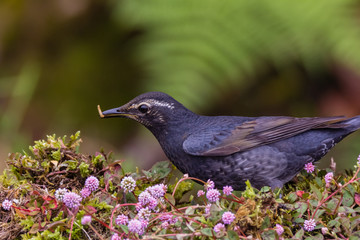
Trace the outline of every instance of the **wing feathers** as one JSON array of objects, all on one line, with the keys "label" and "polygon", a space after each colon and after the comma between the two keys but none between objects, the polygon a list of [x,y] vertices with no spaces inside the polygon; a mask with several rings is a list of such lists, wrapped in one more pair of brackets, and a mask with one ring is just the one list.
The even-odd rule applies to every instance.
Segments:
[{"label": "wing feathers", "polygon": [[183,147],[186,152],[193,155],[204,156],[224,156],[232,154],[236,152],[244,151],[259,146],[268,144],[288,138],[309,130],[319,128],[340,128],[346,125],[341,122],[347,118],[341,117],[319,118],[302,118],[280,117],[262,117],[255,120],[245,122],[240,125],[232,126],[233,130],[229,131],[229,129],[224,126],[225,129],[214,128],[209,127],[200,131],[190,134],[184,142]]}]

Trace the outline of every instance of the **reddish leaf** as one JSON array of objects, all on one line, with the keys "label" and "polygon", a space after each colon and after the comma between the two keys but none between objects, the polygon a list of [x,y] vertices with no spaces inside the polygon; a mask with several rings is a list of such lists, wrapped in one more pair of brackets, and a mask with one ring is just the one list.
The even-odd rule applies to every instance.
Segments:
[{"label": "reddish leaf", "polygon": [[356,193],[355,192],[354,197],[356,204],[360,206],[360,194],[358,193]]},{"label": "reddish leaf", "polygon": [[93,207],[91,206],[84,206],[84,210],[88,212],[89,214],[93,214],[96,213],[97,210]]},{"label": "reddish leaf", "polygon": [[29,232],[31,234],[35,234],[39,231],[40,227],[41,226],[37,223],[34,223]]}]

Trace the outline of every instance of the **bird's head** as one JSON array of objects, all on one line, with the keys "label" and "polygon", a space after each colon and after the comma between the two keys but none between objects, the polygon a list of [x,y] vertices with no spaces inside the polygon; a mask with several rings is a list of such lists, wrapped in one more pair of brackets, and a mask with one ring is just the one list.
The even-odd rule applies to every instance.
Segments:
[{"label": "bird's head", "polygon": [[102,118],[121,117],[132,119],[142,124],[150,129],[155,128],[166,126],[169,122],[173,122],[186,113],[191,112],[178,102],[170,96],[164,93],[160,92],[149,92],[140,95],[135,98],[121,107],[115,108],[108,110],[102,112],[98,105],[99,114]]}]

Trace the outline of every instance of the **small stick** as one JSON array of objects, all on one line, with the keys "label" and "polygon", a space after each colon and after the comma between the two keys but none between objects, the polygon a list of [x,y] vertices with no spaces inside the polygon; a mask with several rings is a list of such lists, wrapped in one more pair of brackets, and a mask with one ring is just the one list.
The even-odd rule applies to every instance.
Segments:
[{"label": "small stick", "polygon": [[100,105],[97,105],[98,112],[100,117],[103,118],[104,118],[104,116],[101,110]]}]

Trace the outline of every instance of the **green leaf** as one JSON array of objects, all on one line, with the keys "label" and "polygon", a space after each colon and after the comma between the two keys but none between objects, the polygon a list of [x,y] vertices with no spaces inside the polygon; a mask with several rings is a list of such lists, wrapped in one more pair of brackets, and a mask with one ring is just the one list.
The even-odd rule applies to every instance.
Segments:
[{"label": "green leaf", "polygon": [[321,178],[317,177],[316,176],[315,181],[318,186],[323,186],[323,183]]},{"label": "green leaf", "polygon": [[149,171],[145,171],[145,169],[143,172],[147,177],[152,179],[155,180],[164,178],[171,172],[171,168],[169,166],[170,163],[167,161],[160,161],[162,162],[157,162]]},{"label": "green leaf", "polygon": [[127,235],[129,232],[128,227],[124,225],[120,225],[120,227]]},{"label": "green leaf", "polygon": [[345,190],[343,192],[343,200],[342,204],[345,206],[350,207],[354,202],[354,198],[353,196],[349,191]]},{"label": "green leaf", "polygon": [[319,201],[312,199],[309,200],[310,206],[315,207],[317,207],[319,203]]},{"label": "green leaf", "polygon": [[318,234],[314,236],[311,236],[304,239],[306,240],[323,240],[324,238],[324,236],[323,235],[319,233],[320,234]]},{"label": "green leaf", "polygon": [[314,185],[311,183],[310,182],[310,186],[313,193],[314,192],[316,197],[317,197],[318,200],[321,200],[322,198],[322,194],[318,188]]},{"label": "green leaf", "polygon": [[211,228],[202,228],[201,231],[201,233],[207,236],[213,237],[211,236],[213,236],[213,232]]},{"label": "green leaf", "polygon": [[298,197],[295,192],[291,192],[288,196],[287,198],[289,202],[290,203],[294,203],[297,199]]},{"label": "green leaf", "polygon": [[317,211],[314,217],[316,219],[317,219],[326,211],[322,209],[320,209],[318,210]]},{"label": "green leaf", "polygon": [[227,230],[227,235],[229,239],[230,240],[239,240],[239,236],[238,235],[235,231],[231,230],[229,230],[228,232]]},{"label": "green leaf", "polygon": [[339,217],[337,217],[337,218],[328,222],[327,227],[331,228],[332,227],[334,226],[339,227],[340,226]]},{"label": "green leaf", "polygon": [[271,188],[269,186],[265,186],[261,188],[260,191],[261,193],[265,193],[271,191]]},{"label": "green leaf", "polygon": [[300,217],[304,214],[308,207],[308,205],[306,203],[302,202],[296,202],[295,205],[295,210],[299,213],[300,213],[299,217]]},{"label": "green leaf", "polygon": [[276,235],[274,230],[268,230],[270,231],[266,231],[262,233],[261,232],[261,236],[263,240],[271,240],[276,239],[277,233]]},{"label": "green leaf", "polygon": [[78,162],[73,160],[66,160],[68,161],[64,161],[60,166],[59,164],[59,168],[61,166],[67,166],[68,170],[75,170],[77,167]]},{"label": "green leaf", "polygon": [[86,177],[90,174],[89,168],[89,164],[85,163],[86,162],[81,162],[81,164],[79,166],[81,176],[85,178]]},{"label": "green leaf", "polygon": [[297,218],[293,221],[296,223],[304,223],[304,219],[302,218]]},{"label": "green leaf", "polygon": [[175,205],[176,203],[175,199],[171,194],[167,193],[166,192],[165,197],[172,205]]},{"label": "green leaf", "polygon": [[348,191],[349,191],[352,196],[354,196],[356,192],[356,190],[353,185],[349,184],[350,185],[346,185],[348,186],[346,187]]},{"label": "green leaf", "polygon": [[345,217],[341,217],[339,220],[340,223],[342,228],[346,228],[344,229],[348,232],[350,228],[350,222],[349,218]]},{"label": "green leaf", "polygon": [[327,204],[326,202],[326,206],[328,209],[329,210],[332,212],[334,211],[337,206],[337,205],[339,202],[339,200],[335,198],[332,198]]},{"label": "green leaf", "polygon": [[359,240],[360,234],[360,230],[357,235],[358,236],[350,236],[348,240]]},{"label": "green leaf", "polygon": [[350,218],[351,226],[351,230],[352,230],[360,225],[360,216],[355,216],[357,217]]},{"label": "green leaf", "polygon": [[349,214],[350,213],[356,213],[357,211],[349,207],[344,206],[339,208],[338,212],[343,213]]},{"label": "green leaf", "polygon": [[248,180],[245,182],[246,186],[246,190],[241,194],[246,198],[248,198],[253,199],[256,195],[254,188],[252,187],[250,181]]},{"label": "green leaf", "polygon": [[194,214],[195,210],[193,207],[188,207],[185,211],[185,215],[190,215]]},{"label": "green leaf", "polygon": [[51,154],[51,155],[54,160],[59,160],[57,161],[61,160],[61,153],[59,148],[57,151],[53,151]]},{"label": "green leaf", "polygon": [[304,231],[302,228],[298,231],[297,231],[295,235],[294,234],[294,239],[302,239],[304,235]]},{"label": "green leaf", "polygon": [[270,219],[269,216],[265,216],[265,218],[264,218],[260,229],[263,230],[270,227],[271,225]]}]

